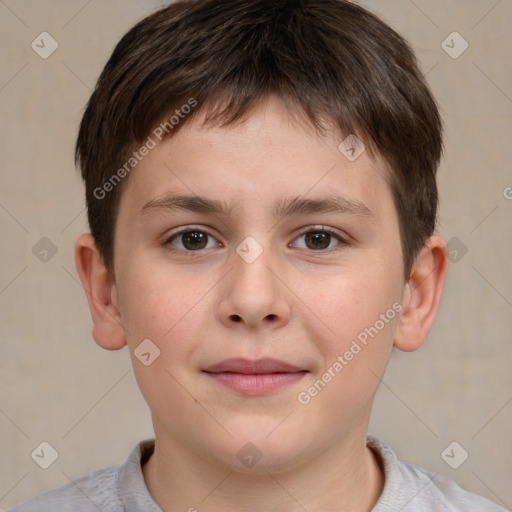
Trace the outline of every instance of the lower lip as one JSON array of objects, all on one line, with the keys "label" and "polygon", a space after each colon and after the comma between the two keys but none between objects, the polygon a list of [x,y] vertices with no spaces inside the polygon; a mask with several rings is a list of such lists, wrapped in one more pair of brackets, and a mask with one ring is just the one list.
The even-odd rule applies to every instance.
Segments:
[{"label": "lower lip", "polygon": [[246,374],[225,372],[221,373],[206,373],[213,379],[223,385],[238,392],[249,395],[259,395],[269,393],[283,387],[297,382],[302,379],[306,371],[301,372],[287,373],[251,374]]}]

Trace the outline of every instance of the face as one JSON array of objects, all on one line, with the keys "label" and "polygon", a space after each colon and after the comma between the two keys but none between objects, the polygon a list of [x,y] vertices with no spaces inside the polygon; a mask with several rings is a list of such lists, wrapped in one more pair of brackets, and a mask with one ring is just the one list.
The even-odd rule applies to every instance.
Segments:
[{"label": "face", "polygon": [[[366,151],[352,162],[337,148],[347,135],[318,135],[310,126],[291,118],[284,104],[271,97],[252,111],[244,122],[223,128],[203,126],[199,117],[150,151],[129,177],[121,197],[115,237],[115,294],[140,390],[151,408],[157,438],[179,445],[229,467],[245,470],[238,451],[251,442],[263,456],[254,470],[275,471],[293,467],[350,438],[365,436],[371,405],[392,346],[404,290],[403,267],[398,220],[382,162],[372,160]],[[176,196],[193,196],[194,201]]]}]

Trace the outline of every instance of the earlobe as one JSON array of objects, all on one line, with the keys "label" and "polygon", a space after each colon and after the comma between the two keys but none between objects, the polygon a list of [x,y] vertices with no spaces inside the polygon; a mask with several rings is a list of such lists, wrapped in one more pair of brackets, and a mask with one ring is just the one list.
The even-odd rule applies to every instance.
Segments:
[{"label": "earlobe", "polygon": [[448,266],[448,255],[445,240],[439,236],[432,236],[427,241],[417,257],[413,266],[409,280],[404,290],[403,303],[404,308],[397,329],[394,341],[394,346],[403,351],[414,351],[422,345],[433,324],[438,307]]},{"label": "earlobe", "polygon": [[98,345],[108,350],[117,350],[123,348],[126,344],[125,334],[118,307],[116,287],[111,275],[105,266],[97,248],[93,237],[89,234],[84,234],[78,238],[75,248],[75,259],[76,267],[86,294],[93,322],[93,336]]}]

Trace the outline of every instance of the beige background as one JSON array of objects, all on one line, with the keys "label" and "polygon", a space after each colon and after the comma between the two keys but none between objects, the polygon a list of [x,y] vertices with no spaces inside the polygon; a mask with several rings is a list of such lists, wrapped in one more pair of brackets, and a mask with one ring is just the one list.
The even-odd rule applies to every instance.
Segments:
[{"label": "beige background", "polygon": [[[149,413],[137,389],[126,350],[110,353],[97,348],[90,335],[91,323],[86,301],[74,269],[73,240],[86,229],[82,186],[73,164],[73,146],[80,115],[100,72],[116,41],[134,23],[162,3],[148,0],[43,0],[0,0],[0,69],[1,165],[0,211],[2,258],[0,269],[0,507],[5,509],[41,491],[61,485],[90,470],[123,462],[135,442],[152,435]],[[510,267],[512,203],[511,159],[512,75],[510,67],[512,8],[511,0],[368,0],[361,3],[376,12],[411,41],[440,105],[446,126],[446,156],[438,173],[442,200],[439,232],[449,240],[456,236],[467,248],[467,254],[451,265],[440,312],[426,345],[416,353],[394,353],[377,399],[369,431],[391,443],[400,458],[449,475],[469,490],[486,496],[506,507],[512,507],[512,439],[512,373],[510,369],[512,350],[512,272]],[[58,460],[44,471],[31,458],[31,452],[44,440],[58,450]],[[469,458],[456,470],[449,468],[440,454],[453,440],[469,452]],[[45,61],[31,48],[31,42],[45,30],[58,42],[58,49]],[[449,56],[440,45],[455,30],[469,43],[469,47],[457,60]],[[31,250],[42,237],[50,238],[58,252],[44,264]]]}]

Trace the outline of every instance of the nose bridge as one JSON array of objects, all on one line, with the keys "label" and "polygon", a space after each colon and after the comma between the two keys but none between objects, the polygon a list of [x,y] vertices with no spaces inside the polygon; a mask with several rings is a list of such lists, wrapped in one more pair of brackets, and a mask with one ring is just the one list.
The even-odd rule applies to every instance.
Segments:
[{"label": "nose bridge", "polygon": [[285,288],[278,277],[280,265],[269,248],[264,248],[254,237],[247,237],[236,248],[231,257],[231,265],[232,271],[228,274],[225,292],[220,310],[223,322],[243,322],[253,327],[271,321],[275,323],[287,322],[289,317],[289,306]]},{"label": "nose bridge", "polygon": [[260,255],[252,262],[248,262],[244,260],[239,263],[239,275],[241,278],[245,278],[257,285],[261,285],[261,291],[271,291],[275,286],[275,270],[272,268],[276,266],[275,259],[271,258],[270,251],[266,251]]},{"label": "nose bridge", "polygon": [[268,300],[268,297],[276,292],[275,273],[271,267],[277,265],[268,245],[264,248],[254,237],[247,237],[238,245],[232,257],[232,262],[234,266],[234,285],[239,284],[241,291],[254,296],[252,300],[259,301]]}]

